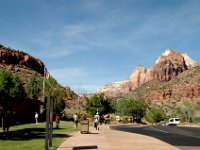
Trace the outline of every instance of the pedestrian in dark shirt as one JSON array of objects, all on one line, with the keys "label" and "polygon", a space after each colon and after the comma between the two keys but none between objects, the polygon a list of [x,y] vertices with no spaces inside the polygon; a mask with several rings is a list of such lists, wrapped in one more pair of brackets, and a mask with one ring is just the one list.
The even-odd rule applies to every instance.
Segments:
[{"label": "pedestrian in dark shirt", "polygon": [[10,112],[8,111],[4,114],[3,119],[3,128],[4,136],[7,136],[9,131],[10,125]]}]

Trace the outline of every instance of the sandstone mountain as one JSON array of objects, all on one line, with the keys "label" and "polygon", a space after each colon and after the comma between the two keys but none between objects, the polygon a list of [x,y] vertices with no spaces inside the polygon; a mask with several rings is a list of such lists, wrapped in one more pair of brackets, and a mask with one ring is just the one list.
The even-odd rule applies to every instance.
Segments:
[{"label": "sandstone mountain", "polygon": [[[200,85],[200,81],[199,83],[200,77],[199,66],[197,62],[193,60],[185,53],[176,52],[168,48],[163,53],[156,61],[155,65],[149,69],[146,68],[140,65],[135,68],[133,72],[130,76],[128,80],[118,82],[114,82],[106,85],[98,90],[97,93],[103,92],[108,96],[114,97],[132,95],[134,94],[136,90],[142,90],[145,95],[150,101],[154,101],[156,103],[168,105],[170,100],[170,102],[175,101],[175,102],[190,98],[197,100],[198,98],[200,101],[200,91],[198,91]],[[179,83],[180,81],[184,81],[183,84]],[[177,100],[178,96],[180,98]]]},{"label": "sandstone mountain", "polygon": [[198,103],[196,104],[200,104],[200,66],[196,66],[183,72],[170,80],[171,81],[163,82],[159,82],[158,80],[154,81],[154,80],[147,82],[135,89],[135,91],[139,90],[143,93],[146,98],[147,99],[151,102],[155,104],[163,107],[167,109],[174,109],[175,106],[180,106],[183,102],[184,101],[192,101]]},{"label": "sandstone mountain", "polygon": [[[0,45],[0,69],[2,69],[13,72],[14,73],[18,73],[20,77],[24,84],[26,84],[32,75],[34,75],[38,77],[42,77],[44,74],[44,69],[45,65],[44,64],[41,60],[37,59],[22,51],[12,49],[4,47],[3,45]],[[77,99],[77,94],[74,93],[70,88],[71,87],[63,87],[65,90],[67,94],[65,99],[66,101],[66,103],[70,103],[71,104],[70,102]],[[72,105],[67,105],[70,106]]]}]

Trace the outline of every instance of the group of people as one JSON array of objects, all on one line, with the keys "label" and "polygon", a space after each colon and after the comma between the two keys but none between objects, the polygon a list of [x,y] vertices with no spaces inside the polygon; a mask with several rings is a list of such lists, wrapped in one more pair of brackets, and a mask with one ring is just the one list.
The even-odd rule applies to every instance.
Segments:
[{"label": "group of people", "polygon": [[[60,116],[57,114],[56,113],[55,120],[56,124],[56,128],[59,128],[60,120]],[[39,115],[36,111],[35,113],[35,123],[38,124],[38,121]]]},{"label": "group of people", "polygon": [[[97,129],[95,130],[99,130],[100,117],[98,112],[97,112],[94,117],[94,127]],[[73,117],[74,127],[74,129],[77,129],[79,120],[78,115],[76,112]],[[86,118],[87,117],[83,117],[84,121]]]},{"label": "group of people", "polygon": [[[81,117],[79,120],[79,116],[76,112],[73,116],[74,128],[75,129],[79,128],[78,127],[78,124],[81,119],[85,120],[86,119],[86,115],[82,116],[81,114],[80,118]],[[94,117],[94,128],[95,126],[96,130],[99,130],[99,125],[101,121],[101,119],[99,113],[97,112]],[[56,113],[55,120],[56,124],[56,128],[59,128],[60,120],[60,116],[57,114]],[[35,121],[37,125],[38,123],[38,119],[39,115],[36,111],[35,116]]]}]

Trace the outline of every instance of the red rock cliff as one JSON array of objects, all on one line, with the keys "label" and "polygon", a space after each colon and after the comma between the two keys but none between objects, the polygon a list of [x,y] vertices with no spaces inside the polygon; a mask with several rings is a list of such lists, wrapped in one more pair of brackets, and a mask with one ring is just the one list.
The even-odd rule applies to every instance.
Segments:
[{"label": "red rock cliff", "polygon": [[22,65],[27,67],[42,74],[44,73],[44,63],[41,61],[23,52],[18,51],[9,49],[10,48],[6,48],[2,46],[0,46],[0,63],[3,64],[10,65],[8,64],[17,65]]},{"label": "red rock cliff", "polygon": [[150,70],[149,78],[148,81],[153,80],[163,81],[162,82],[168,81],[175,77],[179,74],[188,69],[187,65],[186,64],[185,60],[181,53],[178,53],[173,51],[169,49],[166,49],[165,51],[159,58],[156,62],[156,63]]}]

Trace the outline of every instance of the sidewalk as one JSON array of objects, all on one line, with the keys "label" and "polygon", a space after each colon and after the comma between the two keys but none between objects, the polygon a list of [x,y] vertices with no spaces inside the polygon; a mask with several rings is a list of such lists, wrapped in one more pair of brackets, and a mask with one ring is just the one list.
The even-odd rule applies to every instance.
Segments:
[{"label": "sidewalk", "polygon": [[76,132],[72,134],[72,136],[68,138],[61,144],[57,150],[84,150],[88,149],[113,150],[128,150],[126,149],[136,150],[181,150],[169,144],[165,143],[164,142],[154,138],[142,135],[125,132],[113,130],[109,129],[109,125],[101,125],[99,131],[97,131],[92,127],[90,127],[90,134],[81,134],[80,132]]}]

